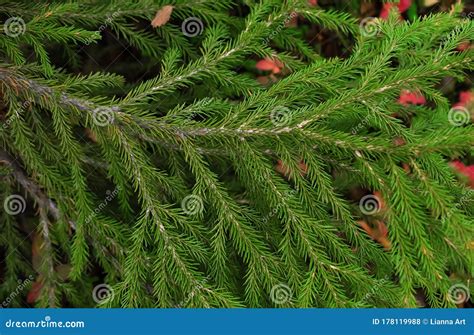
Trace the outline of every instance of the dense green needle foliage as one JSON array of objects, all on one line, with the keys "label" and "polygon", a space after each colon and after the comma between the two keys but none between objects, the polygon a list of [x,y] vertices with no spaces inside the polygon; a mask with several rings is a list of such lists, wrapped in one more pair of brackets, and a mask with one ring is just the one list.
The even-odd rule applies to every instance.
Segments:
[{"label": "dense green needle foliage", "polygon": [[[474,23],[460,15],[461,4],[450,13],[432,14],[409,22],[399,21],[395,12],[386,20],[371,20],[370,33],[359,25],[360,19],[350,13],[310,6],[306,0],[174,1],[163,0],[1,1],[0,17],[5,24],[0,34],[0,197],[2,208],[0,215],[0,298],[5,299],[18,286],[18,280],[33,275],[38,297],[29,302],[37,306],[205,307],[416,307],[416,293],[422,291],[430,307],[455,307],[448,294],[457,279],[465,281],[474,273],[473,250],[468,248],[474,234],[472,202],[474,195],[458,181],[447,163],[450,157],[470,152],[474,143],[473,124],[453,122],[448,99],[438,91],[440,80],[449,76],[462,81],[465,72],[473,69],[474,50],[457,51],[457,45],[474,37]],[[103,72],[77,73],[84,51],[100,54],[108,51],[104,35],[134,49],[140,60],[130,61],[130,72],[154,74],[130,80],[108,70],[108,63],[100,63]],[[291,18],[327,29],[347,43],[347,57],[324,58],[306,39],[301,30],[288,24]],[[284,74],[271,84],[262,85],[252,76],[255,60],[269,58],[284,65]],[[360,221],[385,221],[391,248],[383,248],[360,227]],[[423,106],[405,106],[395,103],[402,89],[422,93],[430,103]],[[156,27],[149,25],[158,10],[173,4],[170,21]],[[378,202],[370,212],[358,201],[365,193]],[[93,299],[99,284],[109,289],[107,300]],[[24,299],[16,299],[10,306],[25,306]],[[278,161],[286,173],[274,168]],[[192,18],[193,28],[184,26]]]}]

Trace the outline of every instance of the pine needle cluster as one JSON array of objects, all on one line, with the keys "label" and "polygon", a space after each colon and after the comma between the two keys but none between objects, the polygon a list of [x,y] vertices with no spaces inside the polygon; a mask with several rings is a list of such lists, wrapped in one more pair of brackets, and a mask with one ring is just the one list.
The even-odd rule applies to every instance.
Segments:
[{"label": "pine needle cluster", "polygon": [[[471,152],[474,142],[474,129],[439,91],[439,84],[446,76],[462,81],[466,71],[473,70],[474,49],[456,50],[459,44],[473,39],[474,23],[460,16],[460,4],[452,12],[432,14],[409,22],[401,22],[395,12],[386,20],[374,19],[362,26],[359,19],[346,12],[310,6],[306,0],[276,1],[90,0],[86,1],[3,1],[0,11],[4,29],[0,33],[0,193],[1,299],[5,299],[18,285],[18,279],[34,277],[37,296],[32,303],[37,306],[186,307],[417,307],[416,295],[421,291],[431,307],[455,307],[452,297],[453,277],[464,282],[474,273],[471,242],[474,233],[472,193],[458,181],[447,163],[450,156]],[[130,69],[142,68],[158,74],[133,83],[103,66],[103,72],[78,73],[71,70],[81,64],[83,50],[100,53],[106,35],[134,49],[146,62],[131,62]],[[326,29],[350,44],[347,57],[324,58],[307,40],[301,30],[287,23],[294,19]],[[284,65],[284,73],[273,84],[261,85],[248,71],[254,59],[269,59]],[[360,222],[385,222],[390,246],[382,246],[362,229]],[[423,94],[430,103],[423,106],[403,106],[395,102],[403,89]],[[154,28],[150,24],[158,10],[172,5],[169,21]],[[96,299],[101,288],[107,288],[107,299]],[[57,53],[69,61],[67,65],[55,62]],[[24,306],[20,299],[10,306]]]}]

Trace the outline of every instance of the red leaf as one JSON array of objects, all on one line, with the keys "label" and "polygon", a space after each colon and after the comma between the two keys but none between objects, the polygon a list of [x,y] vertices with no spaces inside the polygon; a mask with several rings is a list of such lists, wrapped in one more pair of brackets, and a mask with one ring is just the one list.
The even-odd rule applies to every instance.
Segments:
[{"label": "red leaf", "polygon": [[394,6],[394,4],[392,3],[384,3],[383,7],[381,11],[380,16],[383,19],[387,19],[389,15],[390,9],[391,11]]},{"label": "red leaf", "polygon": [[403,90],[398,100],[399,103],[405,106],[409,105],[410,104],[416,104],[414,105],[421,104],[425,104],[426,100],[423,95],[417,92],[412,92],[408,91],[404,91]]},{"label": "red leaf", "polygon": [[[275,168],[277,171],[286,177],[288,177],[289,173],[291,172],[289,168],[280,160],[279,159]],[[304,177],[307,173],[308,166],[305,164],[303,160],[301,160],[298,165],[300,174]]]},{"label": "red leaf", "polygon": [[265,71],[272,71],[272,73],[276,74],[280,72],[283,67],[283,64],[277,60],[269,59],[270,58],[266,58],[257,62],[256,67],[258,70]]},{"label": "red leaf", "polygon": [[173,6],[169,5],[165,6],[159,10],[157,12],[154,18],[151,23],[151,24],[154,28],[162,26],[166,24],[169,20],[171,16],[173,10]]},{"label": "red leaf", "polygon": [[454,105],[454,107],[465,107],[472,102],[474,102],[474,94],[470,91],[462,91],[459,95],[459,102]]},{"label": "red leaf", "polygon": [[39,277],[32,285],[32,286],[27,296],[27,302],[30,304],[34,304],[38,298],[41,292],[43,285]]},{"label": "red leaf", "polygon": [[377,199],[378,200],[379,210],[384,210],[386,206],[385,207],[385,202],[380,191],[374,191],[373,194]]},{"label": "red leaf", "polygon": [[400,12],[400,13],[404,13],[406,11],[411,7],[412,3],[412,1],[410,0],[400,0],[398,4],[398,8]]},{"label": "red leaf", "polygon": [[364,230],[370,237],[374,238],[374,233],[372,229],[367,222],[363,220],[356,221]]},{"label": "red leaf", "polygon": [[376,241],[380,244],[388,251],[391,247],[391,243],[388,237],[388,229],[384,222],[377,220],[373,226],[369,225],[370,224],[363,220],[356,221],[361,227],[372,239]]},{"label": "red leaf", "polygon": [[377,221],[377,232],[378,234],[376,240],[378,242],[387,250],[391,250],[391,242],[388,238],[388,229],[386,225],[383,221]]},{"label": "red leaf", "polygon": [[387,19],[389,15],[390,10],[396,6],[397,6],[397,9],[400,14],[403,13],[409,9],[412,3],[411,0],[400,0],[398,4],[393,3],[389,2],[384,4],[380,14],[380,18]]},{"label": "red leaf", "polygon": [[463,163],[459,161],[454,161],[449,164],[458,172],[468,178],[469,186],[474,189],[474,165],[471,165],[467,166]]},{"label": "red leaf", "polygon": [[462,43],[458,45],[457,50],[459,51],[463,51],[467,50],[471,48],[471,45],[469,41],[464,41],[466,42],[460,42]]},{"label": "red leaf", "polygon": [[275,66],[274,62],[270,60],[266,59],[265,59],[257,62],[256,67],[258,70],[265,71],[272,71]]}]

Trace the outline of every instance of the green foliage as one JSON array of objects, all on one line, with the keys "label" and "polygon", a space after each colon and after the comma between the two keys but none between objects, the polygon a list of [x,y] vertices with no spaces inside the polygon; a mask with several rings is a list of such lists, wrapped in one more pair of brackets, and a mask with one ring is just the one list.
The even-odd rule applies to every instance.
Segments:
[{"label": "green foliage", "polygon": [[[474,24],[455,13],[432,14],[409,23],[398,21],[395,13],[389,20],[372,22],[375,33],[368,34],[350,14],[308,6],[307,1],[213,1],[92,0],[86,1],[7,1],[0,9],[2,19],[21,18],[20,30],[5,29],[0,34],[0,114],[4,123],[0,129],[0,198],[3,205],[13,193],[26,198],[26,206],[17,216],[5,211],[0,214],[2,256],[0,297],[9,295],[18,279],[34,274],[41,286],[37,306],[93,306],[93,286],[105,282],[115,293],[102,306],[149,307],[414,307],[416,290],[423,290],[431,307],[455,306],[448,296],[452,274],[465,279],[473,274],[472,250],[467,247],[473,235],[473,194],[458,182],[446,161],[473,149],[474,135],[472,124],[457,125],[450,121],[449,101],[436,89],[439,82],[448,76],[462,80],[465,71],[473,69],[474,50],[456,51],[458,44],[474,37]],[[78,73],[82,50],[101,54],[105,37],[132,48],[141,56],[130,67],[139,66],[158,74],[135,82],[107,71]],[[287,24],[294,12],[308,25],[318,25],[336,33],[352,47],[347,58],[325,58],[309,44],[299,29]],[[255,59],[271,58],[285,64],[284,76],[270,85],[262,86],[254,78]],[[391,248],[386,251],[360,228],[358,220],[386,221]],[[364,214],[351,190],[382,193],[385,206],[372,215]],[[402,90],[419,91],[431,102],[422,108],[394,103]],[[148,24],[163,5],[174,5],[170,22],[154,29]],[[182,23],[191,16],[201,22],[203,31],[184,33]],[[275,300],[275,291],[282,288],[292,299]],[[287,170],[286,177],[274,169],[278,159]],[[300,174],[299,161],[303,161],[307,170]],[[30,266],[28,259],[39,258]],[[401,167],[406,162],[410,173]]]}]

